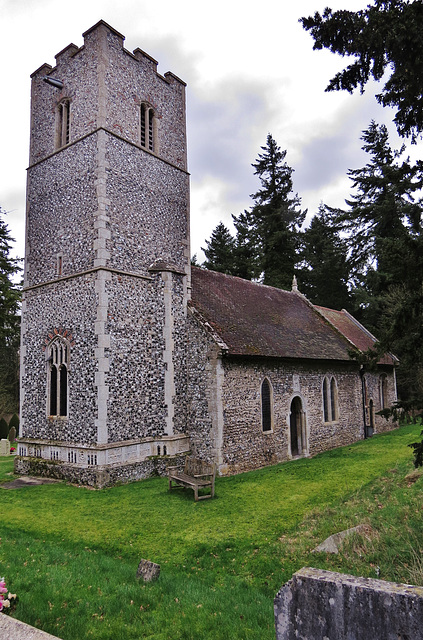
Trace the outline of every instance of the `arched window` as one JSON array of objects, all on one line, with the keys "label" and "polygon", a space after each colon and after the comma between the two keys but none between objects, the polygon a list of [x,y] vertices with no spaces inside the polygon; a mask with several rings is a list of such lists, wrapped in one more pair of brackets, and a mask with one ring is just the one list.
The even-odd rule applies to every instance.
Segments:
[{"label": "arched window", "polygon": [[329,379],[326,375],[323,380],[322,392],[323,400],[323,412],[324,422],[333,422],[337,420],[339,416],[338,413],[338,392],[335,378],[333,376]]},{"label": "arched window", "polygon": [[323,381],[323,404],[324,422],[329,422],[329,412],[328,397],[329,397],[328,380],[326,376]]},{"label": "arched window", "polygon": [[140,140],[141,146],[151,151],[155,151],[155,117],[154,110],[148,105],[142,102],[140,112]]},{"label": "arched window", "polygon": [[263,432],[272,431],[272,391],[271,386],[269,381],[266,377],[262,382],[261,389],[261,398],[262,420],[262,428]]},{"label": "arched window", "polygon": [[48,349],[48,357],[47,361],[48,365],[47,373],[48,377],[47,385],[48,391],[48,412],[49,416],[59,417],[67,417],[68,413],[68,378],[69,356],[69,346],[66,340],[60,336],[56,336],[50,343]]},{"label": "arched window", "polygon": [[380,408],[383,409],[387,407],[387,375],[383,373],[380,377],[379,382],[380,405]]},{"label": "arched window", "polygon": [[69,99],[63,99],[59,104],[57,109],[56,140],[56,148],[60,148],[64,146],[69,143],[70,139],[70,103]]}]

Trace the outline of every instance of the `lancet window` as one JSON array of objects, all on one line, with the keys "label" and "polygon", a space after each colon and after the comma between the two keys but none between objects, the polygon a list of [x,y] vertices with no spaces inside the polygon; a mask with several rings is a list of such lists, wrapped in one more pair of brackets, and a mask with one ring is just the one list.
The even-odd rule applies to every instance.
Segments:
[{"label": "lancet window", "polygon": [[140,140],[141,146],[151,151],[155,152],[155,117],[154,110],[150,106],[145,103],[141,103],[140,120],[140,129],[141,133]]},{"label": "lancet window", "polygon": [[262,382],[261,389],[261,399],[262,421],[262,428],[263,432],[272,431],[272,391],[271,386],[269,381],[266,377]]},{"label": "lancet window", "polygon": [[337,388],[336,381],[334,377],[329,378],[328,376],[325,376],[323,382],[322,394],[323,396],[323,406],[324,422],[333,422],[338,420],[338,393]]},{"label": "lancet window", "polygon": [[57,111],[57,118],[56,141],[56,147],[60,148],[64,146],[70,142],[70,103],[69,99],[64,99],[59,103]]},{"label": "lancet window", "polygon": [[54,417],[67,417],[68,413],[68,380],[69,358],[69,345],[67,341],[61,337],[55,337],[48,347],[48,367],[47,371],[48,379],[48,415]]}]

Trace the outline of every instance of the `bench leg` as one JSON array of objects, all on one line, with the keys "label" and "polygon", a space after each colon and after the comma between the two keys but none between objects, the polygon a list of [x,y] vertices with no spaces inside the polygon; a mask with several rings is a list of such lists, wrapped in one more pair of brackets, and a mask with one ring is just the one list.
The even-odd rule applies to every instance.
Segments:
[{"label": "bench leg", "polygon": [[195,501],[198,501],[198,486],[194,486],[194,491]]}]

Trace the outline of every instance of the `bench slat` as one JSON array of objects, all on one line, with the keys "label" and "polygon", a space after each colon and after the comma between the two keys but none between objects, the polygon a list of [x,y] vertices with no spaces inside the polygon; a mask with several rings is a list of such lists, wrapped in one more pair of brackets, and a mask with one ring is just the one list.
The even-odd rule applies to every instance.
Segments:
[{"label": "bench slat", "polygon": [[[215,465],[201,460],[190,457],[185,459],[184,471],[178,471],[176,467],[168,467],[169,492],[173,487],[172,482],[176,483],[177,485],[193,489],[196,501],[207,498],[214,497],[214,487],[216,470]],[[197,490],[211,487],[211,493],[207,495],[199,496]]]}]

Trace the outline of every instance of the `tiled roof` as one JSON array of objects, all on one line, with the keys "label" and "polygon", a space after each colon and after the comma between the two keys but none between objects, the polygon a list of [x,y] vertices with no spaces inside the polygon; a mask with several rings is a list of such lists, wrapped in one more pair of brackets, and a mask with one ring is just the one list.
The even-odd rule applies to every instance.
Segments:
[{"label": "tiled roof", "polygon": [[348,361],[351,344],[301,294],[287,291],[192,266],[192,305],[209,324],[228,348],[228,353],[235,355],[257,355],[274,357]]},{"label": "tiled roof", "polygon": [[[338,311],[323,307],[317,306],[315,308],[345,336],[361,351],[364,352],[373,347],[377,339],[362,325],[352,316],[346,310]],[[379,364],[392,364],[396,361],[395,357],[389,354],[385,354],[379,361]]]}]

